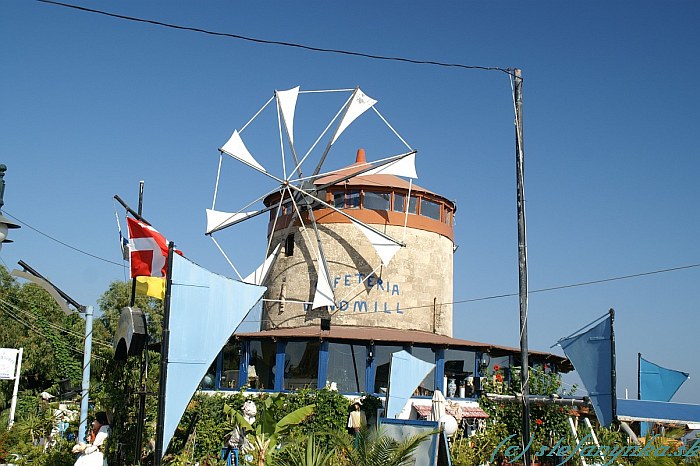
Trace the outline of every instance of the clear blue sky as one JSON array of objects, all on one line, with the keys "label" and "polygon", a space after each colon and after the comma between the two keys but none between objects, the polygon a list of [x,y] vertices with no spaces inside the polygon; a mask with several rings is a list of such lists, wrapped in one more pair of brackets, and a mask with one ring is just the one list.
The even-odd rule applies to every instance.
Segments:
[{"label": "clear blue sky", "polygon": [[[76,248],[121,264],[112,196],[118,194],[135,207],[139,180],[145,180],[144,216],[195,261],[212,270],[231,275],[231,270],[204,232],[204,209],[211,206],[219,147],[279,88],[327,89],[361,87],[402,136],[418,151],[419,184],[458,202],[454,297],[457,301],[518,292],[513,113],[509,81],[504,73],[388,62],[242,41],[121,20],[32,1],[5,1],[0,4],[0,162],[8,166],[4,211]],[[533,290],[700,263],[699,233],[700,155],[698,144],[700,5],[696,2],[397,2],[266,2],[260,7],[247,2],[79,1],[79,5],[126,15],[252,37],[375,54],[485,66],[518,67],[523,69],[529,280]],[[639,351],[653,362],[692,373],[674,400],[700,403],[700,360],[698,353],[700,267],[624,280],[530,295],[530,346],[542,350],[612,308],[616,309],[618,393],[636,396],[636,356]],[[125,280],[126,269],[70,250],[26,227],[10,232],[15,243],[3,246],[0,257],[11,270],[21,258],[84,304],[93,304],[112,280]],[[513,297],[455,304],[455,337],[518,346],[518,300]],[[227,237],[227,251],[242,271],[251,271],[262,258],[264,230],[264,221]],[[233,210],[272,188],[267,180],[229,162],[226,195]],[[350,133],[331,163],[349,164],[357,147],[365,146],[371,159],[375,131]],[[318,133],[311,124],[322,117],[299,108],[298,137],[309,141]],[[259,158],[279,171],[276,152]]]}]

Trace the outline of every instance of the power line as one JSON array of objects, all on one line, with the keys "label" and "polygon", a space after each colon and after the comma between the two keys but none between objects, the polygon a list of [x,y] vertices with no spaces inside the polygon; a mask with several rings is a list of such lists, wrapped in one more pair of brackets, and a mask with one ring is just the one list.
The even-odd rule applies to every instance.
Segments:
[{"label": "power line", "polygon": [[10,217],[25,226],[47,238],[75,251],[93,258],[112,264],[116,265],[123,268],[125,264],[115,262],[84,251],[76,247],[70,245],[49,235],[30,225],[9,213],[5,209],[4,214]]},{"label": "power line", "polygon": [[[43,337],[47,337],[46,336],[41,329],[38,329],[33,325],[23,320],[12,312],[5,306],[0,306],[0,310],[4,311],[8,316],[32,331]],[[77,354],[82,355],[85,353],[80,350],[67,345],[64,347]],[[106,360],[105,358],[96,354],[93,354],[92,357],[99,359]]]},{"label": "power line", "polygon": [[492,66],[485,66],[469,65],[458,63],[449,63],[430,60],[421,60],[402,57],[378,55],[339,49],[333,49],[306,45],[297,43],[256,38],[237,34],[214,31],[199,28],[184,26],[152,20],[113,13],[50,0],[35,0],[40,2],[120,19],[154,25],[178,30],[182,30],[210,35],[247,41],[255,43],[296,48],[316,52],[337,54],[386,61],[393,61],[413,64],[457,68],[473,70],[494,71],[502,72],[512,76],[514,72],[510,69]]},{"label": "power line", "polygon": [[[530,290],[529,294],[546,292],[610,282],[629,279],[658,274],[682,270],[700,267],[700,263],[660,269],[632,274],[580,282]],[[13,219],[42,235],[62,245],[78,252],[103,261],[123,267],[124,265],[100,257],[84,251],[61,241],[35,228],[6,211],[4,213]],[[437,303],[439,305],[453,305],[519,296],[518,292],[509,293],[459,300],[451,302]],[[433,304],[402,308],[405,310],[425,308],[434,306]],[[47,2],[52,3],[48,0],[36,0]]]},{"label": "power line", "polygon": [[[29,319],[38,320],[39,317],[30,312],[25,310],[14,304],[1,298],[0,299],[0,304],[1,304],[7,307]],[[86,337],[82,334],[77,333],[67,328],[47,320],[45,324],[49,327],[62,333],[72,336],[83,341]],[[93,342],[98,345],[112,349],[112,345],[104,341],[93,338]],[[8,313],[7,309],[5,309]]]},{"label": "power line", "polygon": [[[661,269],[651,271],[638,273],[601,279],[537,289],[529,291],[529,294],[545,292],[604,283],[670,272],[700,267],[700,263]],[[474,302],[513,297],[518,297],[519,293],[516,292],[512,293],[508,293],[454,301],[406,307],[401,307],[401,311],[430,308],[435,306],[464,304]],[[244,319],[241,324],[269,322],[276,322],[271,319],[252,319],[248,320]],[[339,308],[330,315],[338,315]],[[290,319],[304,315],[303,313],[295,316],[291,316]],[[295,301],[287,301],[287,304],[291,304]]]},{"label": "power line", "polygon": [[[700,267],[700,263],[696,263],[687,265],[631,274],[575,283],[537,289],[529,291],[529,294],[539,293],[584,286],[629,279],[681,270]],[[520,293],[511,293],[461,300],[455,301],[451,303],[441,303],[444,304],[459,304],[482,301],[510,297],[517,297]],[[433,307],[431,305],[418,307]]]}]

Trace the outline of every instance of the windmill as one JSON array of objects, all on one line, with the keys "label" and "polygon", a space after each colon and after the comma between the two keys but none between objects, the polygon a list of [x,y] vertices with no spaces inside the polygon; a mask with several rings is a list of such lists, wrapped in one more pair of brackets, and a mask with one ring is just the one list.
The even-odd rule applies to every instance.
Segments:
[{"label": "windmill", "polygon": [[[227,142],[221,147],[212,207],[207,210],[207,234],[241,280],[268,286],[263,327],[284,325],[297,326],[318,318],[328,318],[348,310],[351,302],[362,313],[378,312],[378,304],[352,300],[378,286],[389,288],[391,281],[381,278],[383,270],[406,244],[406,228],[413,201],[411,190],[430,192],[414,186],[416,153],[376,109],[377,102],[358,88],[326,91],[307,91],[296,88],[276,92],[241,129],[235,130]],[[368,162],[360,149],[354,165],[333,170],[326,169],[328,162],[334,158],[339,139],[354,122],[371,117],[373,113],[386,128],[385,135],[399,141],[404,151]],[[244,278],[216,238],[261,214],[269,217],[267,245],[264,262],[254,271]],[[297,103],[307,98],[318,98],[331,93],[347,93],[348,97],[326,126],[320,125],[319,134],[309,148],[302,152],[300,138],[295,138],[294,126]],[[273,187],[237,210],[220,206],[224,202],[217,200],[222,172],[232,162],[244,165],[250,172],[270,181]],[[246,145],[246,129],[254,126],[259,118],[273,103],[276,110],[281,168],[271,169],[269,156],[265,160]],[[401,206],[394,195],[351,190],[358,180],[397,179],[401,177],[402,193]],[[380,203],[392,199],[380,216],[359,210],[360,195],[368,204],[375,193]],[[342,228],[353,230],[353,240],[349,241],[337,231],[328,228],[329,224],[343,224]],[[394,222],[385,222],[390,213]],[[393,291],[398,294],[395,283]]]}]

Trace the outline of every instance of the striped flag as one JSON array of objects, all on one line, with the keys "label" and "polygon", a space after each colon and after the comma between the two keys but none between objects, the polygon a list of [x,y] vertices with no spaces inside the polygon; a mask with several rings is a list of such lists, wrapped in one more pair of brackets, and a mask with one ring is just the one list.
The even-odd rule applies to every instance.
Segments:
[{"label": "striped flag", "polygon": [[[145,223],[132,218],[126,218],[129,232],[129,242],[131,277],[136,278],[137,284],[136,292],[159,299],[164,299],[165,281],[167,266],[168,242],[165,237],[152,227]],[[178,249],[174,252],[183,255]]]}]

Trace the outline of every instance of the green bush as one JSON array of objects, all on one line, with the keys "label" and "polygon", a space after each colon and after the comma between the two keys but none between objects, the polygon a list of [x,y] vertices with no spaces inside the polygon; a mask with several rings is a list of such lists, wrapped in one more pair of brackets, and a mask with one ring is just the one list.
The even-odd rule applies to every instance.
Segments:
[{"label": "green bush", "polygon": [[320,389],[302,389],[285,396],[285,409],[283,415],[293,411],[304,406],[315,404],[316,408],[311,416],[303,422],[297,428],[305,435],[309,435],[324,436],[332,432],[345,431],[350,404],[347,398],[336,391],[324,388]]}]

